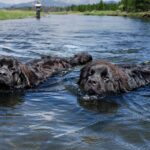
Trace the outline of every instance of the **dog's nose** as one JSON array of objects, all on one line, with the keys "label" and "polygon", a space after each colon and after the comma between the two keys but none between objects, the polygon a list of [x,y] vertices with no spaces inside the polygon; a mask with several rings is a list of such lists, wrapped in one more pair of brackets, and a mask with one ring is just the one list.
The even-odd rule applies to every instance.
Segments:
[{"label": "dog's nose", "polygon": [[1,77],[3,75],[4,76],[8,75],[7,74],[5,69],[1,69],[0,72]]},{"label": "dog's nose", "polygon": [[90,79],[89,78],[88,83],[91,84],[95,85],[96,83],[96,81],[92,79]]}]

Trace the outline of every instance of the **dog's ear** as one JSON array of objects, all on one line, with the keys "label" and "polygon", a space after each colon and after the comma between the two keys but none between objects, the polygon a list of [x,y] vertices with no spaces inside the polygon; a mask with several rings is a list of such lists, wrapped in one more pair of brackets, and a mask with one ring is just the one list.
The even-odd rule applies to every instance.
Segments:
[{"label": "dog's ear", "polygon": [[87,80],[89,73],[89,69],[90,71],[91,64],[90,63],[88,64],[81,69],[80,71],[80,75],[79,79],[77,83],[80,85],[81,85],[81,83],[85,82]]}]

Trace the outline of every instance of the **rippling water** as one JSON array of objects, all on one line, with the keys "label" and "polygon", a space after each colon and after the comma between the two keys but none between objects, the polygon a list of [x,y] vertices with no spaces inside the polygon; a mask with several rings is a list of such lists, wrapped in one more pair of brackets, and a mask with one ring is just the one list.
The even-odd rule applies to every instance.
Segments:
[{"label": "rippling water", "polygon": [[[51,78],[45,83],[36,89],[27,91],[23,93],[0,94],[0,149],[5,150],[11,149],[20,150],[39,149],[64,150],[106,150],[111,149],[120,150],[146,150],[150,149],[150,87],[148,86],[126,94],[116,96],[106,100],[91,104],[80,101],[77,96],[78,88],[76,83],[78,79],[80,71],[80,66],[65,75]],[[150,60],[150,22],[143,20],[118,17],[109,17],[87,16],[69,15],[57,16],[54,15],[45,17],[40,20],[30,19],[0,21],[0,54],[5,55],[16,56],[21,62],[26,62],[32,59],[38,58],[43,55],[56,55],[68,57],[80,51],[88,51],[96,59],[105,59],[115,63],[138,63]]]}]

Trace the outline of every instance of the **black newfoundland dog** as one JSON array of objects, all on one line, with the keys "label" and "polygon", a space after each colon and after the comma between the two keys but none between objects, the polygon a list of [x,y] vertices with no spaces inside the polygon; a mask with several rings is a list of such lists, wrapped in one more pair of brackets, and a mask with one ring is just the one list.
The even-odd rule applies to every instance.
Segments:
[{"label": "black newfoundland dog", "polygon": [[0,90],[6,90],[21,89],[25,89],[34,87],[38,85],[53,75],[60,72],[61,71],[67,70],[72,67],[74,67],[78,65],[81,65],[86,64],[86,63],[91,61],[92,59],[91,55],[90,55],[86,53],[79,53],[70,58],[50,57],[51,56],[40,58],[42,59],[35,60],[28,63],[24,64],[15,59],[16,58],[4,56],[0,56]]},{"label": "black newfoundland dog", "polygon": [[132,65],[128,64],[124,65],[115,65],[111,63],[104,61],[98,61],[87,64],[81,71],[80,78],[78,83],[82,90],[89,95],[94,95],[105,96],[111,94],[115,94],[125,92],[127,92],[146,85],[150,84],[150,64]]}]

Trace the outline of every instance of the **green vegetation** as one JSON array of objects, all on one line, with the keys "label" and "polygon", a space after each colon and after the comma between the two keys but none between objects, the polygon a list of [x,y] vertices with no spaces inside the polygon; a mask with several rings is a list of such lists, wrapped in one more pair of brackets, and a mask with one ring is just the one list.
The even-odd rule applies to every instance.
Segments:
[{"label": "green vegetation", "polygon": [[73,14],[86,15],[101,16],[119,16],[132,17],[136,17],[141,18],[145,17],[146,18],[150,18],[150,11],[146,12],[128,12],[128,13],[124,11],[111,11],[113,10],[108,11],[104,10],[106,11],[101,11],[95,10],[93,11],[87,11],[83,12],[75,11],[67,11],[53,12],[49,12],[49,14],[62,15],[69,14]]},{"label": "green vegetation", "polygon": [[[120,2],[116,3],[112,2],[106,3],[102,0],[100,0],[99,3],[95,4],[78,5],[74,5],[66,7],[43,7],[43,11],[46,13],[55,14],[74,14],[93,15],[97,15],[118,16],[122,16],[137,17],[141,17],[150,18],[150,0],[120,0]],[[34,8],[23,8],[20,10],[15,10],[17,9],[11,10],[0,10],[0,20],[9,19],[17,19],[29,17],[35,17],[35,10],[31,10]],[[43,12],[42,15],[44,14]]]},{"label": "green vegetation", "polygon": [[93,11],[87,12],[89,11],[85,12],[84,11],[84,15],[92,15],[105,16],[127,16],[127,13],[126,12],[116,11],[111,11],[113,10],[108,11],[104,10],[106,11]]},{"label": "green vegetation", "polygon": [[119,2],[118,4],[120,9],[121,9],[128,12],[136,12],[149,11],[150,9],[150,0],[121,0],[120,4]]},{"label": "green vegetation", "polygon": [[106,16],[123,16],[128,17],[126,16],[131,17],[142,17],[149,18],[150,16],[150,11],[148,12],[128,12],[128,13],[124,11],[92,11],[88,12],[85,12],[82,14],[87,15],[91,15]]},{"label": "green vegetation", "polygon": [[51,11],[49,12],[48,13],[48,14],[53,15],[64,15],[75,14],[79,14],[80,16],[80,14],[83,15],[84,15],[85,12],[73,11]]},{"label": "green vegetation", "polygon": [[35,11],[31,11],[21,10],[0,10],[0,20],[13,19],[20,19],[30,17],[34,17],[35,15]]},{"label": "green vegetation", "polygon": [[121,1],[117,3],[113,2],[107,3],[103,2],[103,0],[99,0],[101,1],[99,3],[90,5],[91,4],[83,5],[74,5],[67,7],[66,6],[66,11],[77,11],[81,12],[97,10],[101,11],[104,10],[113,10],[113,11],[117,10],[129,12],[134,12],[149,11],[150,9],[150,0],[121,0]]},{"label": "green vegetation", "polygon": [[108,3],[104,3],[103,0],[99,0],[101,1],[99,3],[90,5],[91,4],[85,5],[77,5],[79,6],[74,5],[67,7],[63,10],[66,10],[63,12],[73,13],[75,12],[76,13],[87,15],[99,15],[116,16],[122,16],[139,17],[143,17],[150,18],[150,0],[121,0],[120,2],[116,3],[112,2]]},{"label": "green vegetation", "polygon": [[83,12],[87,11],[100,10],[98,11],[107,10],[117,10],[118,8],[118,3],[110,2],[112,3],[105,3],[101,0],[99,3],[95,4],[80,5],[75,6],[77,5],[71,5],[73,6],[66,7],[66,11],[78,11]]}]

